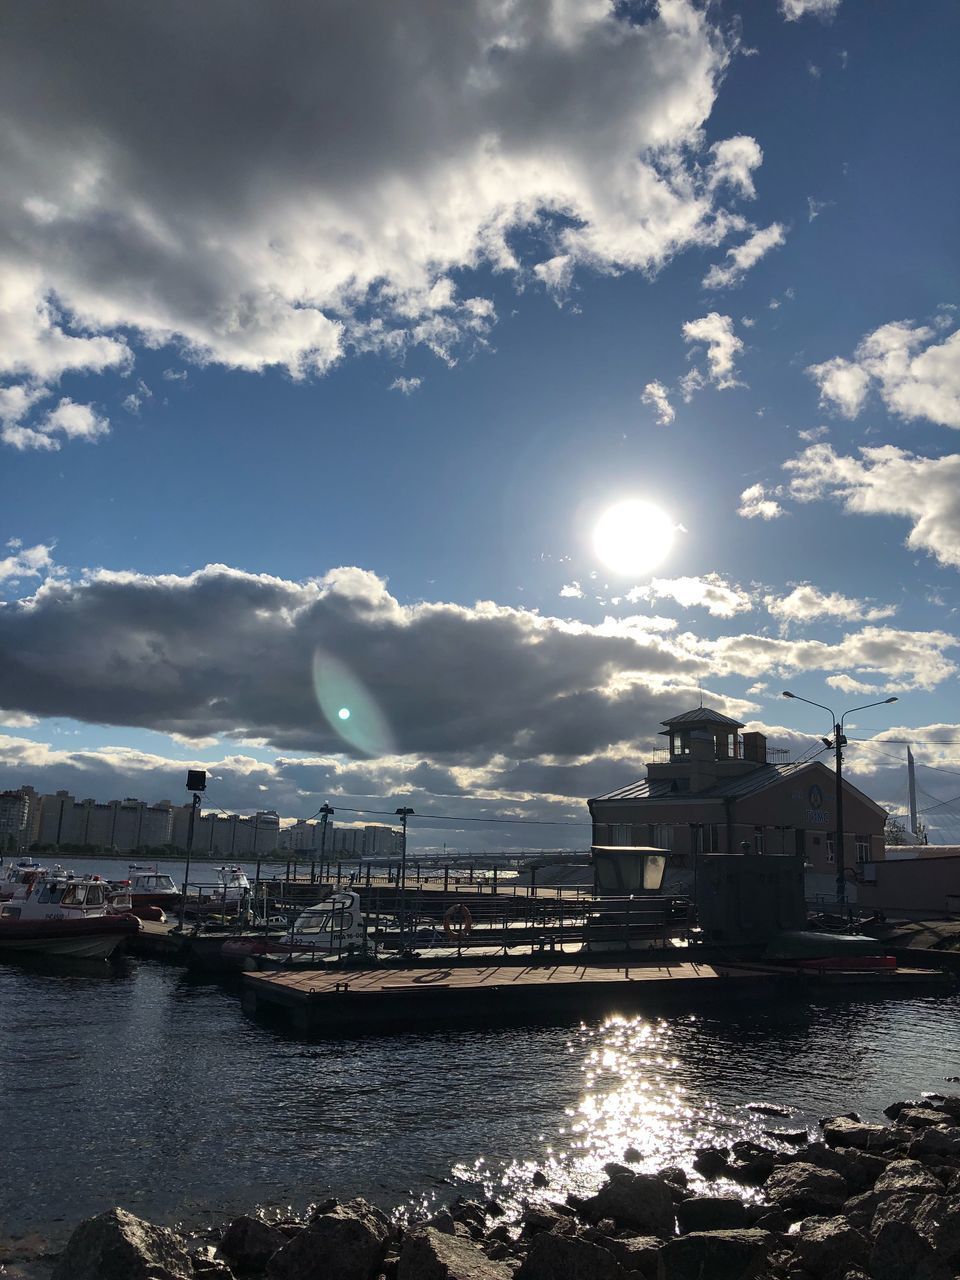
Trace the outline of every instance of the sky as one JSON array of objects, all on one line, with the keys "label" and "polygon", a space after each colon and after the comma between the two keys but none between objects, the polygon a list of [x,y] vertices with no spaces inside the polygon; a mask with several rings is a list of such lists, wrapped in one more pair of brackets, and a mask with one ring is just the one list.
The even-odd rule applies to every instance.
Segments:
[{"label": "sky", "polygon": [[[897,697],[847,718],[850,780],[897,813],[906,805],[905,745],[913,744],[923,814],[934,840],[960,838],[960,595],[960,286],[957,249],[960,14],[953,0],[718,0],[462,0],[165,3],[11,1],[0,56],[0,708],[0,786],[183,802],[187,766],[209,770],[208,807],[308,819],[327,801],[347,823],[411,807],[410,842],[417,848],[585,848],[588,798],[642,777],[663,719],[704,702],[799,754],[813,751],[836,713]],[[782,699],[785,687],[831,710]]]}]

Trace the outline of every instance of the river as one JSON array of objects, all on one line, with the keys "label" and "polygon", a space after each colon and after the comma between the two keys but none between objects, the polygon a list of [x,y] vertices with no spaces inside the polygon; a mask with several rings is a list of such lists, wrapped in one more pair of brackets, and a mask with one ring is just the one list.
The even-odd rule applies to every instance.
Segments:
[{"label": "river", "polygon": [[[534,1168],[546,1169],[552,1196],[596,1183],[603,1163],[635,1145],[653,1166],[670,1162],[690,1163],[695,1146],[800,1123],[853,1107],[871,1118],[895,1098],[944,1089],[944,1077],[960,1075],[960,997],[733,1003],[667,1019],[617,1018],[572,1025],[385,1036],[308,1043],[245,1017],[235,992],[149,961],[66,968],[0,963],[0,1052],[4,1151],[0,1214],[8,1232],[37,1229],[58,1239],[81,1218],[117,1203],[158,1220],[204,1222],[259,1203],[300,1207],[324,1194],[363,1194],[386,1207],[422,1207],[480,1185],[509,1202],[528,1191]],[[776,1102],[796,1109],[791,1119],[772,1119],[746,1109],[750,1102]]]}]

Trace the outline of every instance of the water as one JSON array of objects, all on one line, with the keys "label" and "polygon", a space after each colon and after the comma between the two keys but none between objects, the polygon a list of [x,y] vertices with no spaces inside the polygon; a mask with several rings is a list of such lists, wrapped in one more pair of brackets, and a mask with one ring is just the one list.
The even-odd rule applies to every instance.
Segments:
[{"label": "water", "polygon": [[[851,1003],[743,1002],[664,1020],[612,1019],[571,1026],[404,1035],[307,1043],[245,1018],[235,993],[147,961],[44,970],[0,963],[0,1057],[4,1151],[0,1219],[11,1232],[35,1228],[59,1238],[80,1219],[116,1203],[163,1221],[216,1219],[257,1204],[300,1207],[325,1194],[363,1194],[386,1207],[423,1208],[479,1184],[512,1204],[530,1189],[530,1173],[540,1165],[549,1175],[548,1197],[596,1184],[603,1163],[635,1145],[653,1168],[672,1161],[689,1165],[695,1146],[808,1122],[851,1106],[872,1117],[893,1099],[944,1088],[944,1076],[960,1075],[960,996]],[[775,1101],[797,1109],[789,1120],[773,1120],[746,1110],[750,1101]]]}]

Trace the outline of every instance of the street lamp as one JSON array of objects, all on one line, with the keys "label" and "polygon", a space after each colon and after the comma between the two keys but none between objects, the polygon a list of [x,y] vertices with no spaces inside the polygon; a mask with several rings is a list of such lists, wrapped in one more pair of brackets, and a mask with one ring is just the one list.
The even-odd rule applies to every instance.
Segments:
[{"label": "street lamp", "polygon": [[395,811],[396,815],[401,817],[402,831],[400,886],[400,942],[402,950],[404,944],[405,930],[405,884],[407,837],[407,818],[414,815],[414,809],[407,807],[398,807]]},{"label": "street lamp", "polygon": [[[205,791],[207,774],[205,770],[188,770],[186,784],[186,789],[192,792],[192,798],[188,826],[187,853],[179,917],[179,928],[182,933],[184,925],[186,901],[195,833],[195,826],[201,803],[201,792]],[[198,919],[199,917],[199,890],[198,892]]]},{"label": "street lamp", "polygon": [[848,709],[842,713],[838,720],[831,708],[788,691],[783,691],[783,697],[801,701],[826,711],[831,717],[834,738],[821,738],[825,746],[835,751],[835,801],[836,815],[835,844],[837,903],[841,911],[846,902],[842,775],[842,747],[848,743],[843,731],[845,717],[854,712],[899,701],[896,696]]},{"label": "street lamp", "polygon": [[323,868],[325,853],[326,836],[328,819],[334,814],[335,810],[327,802],[318,811],[321,816],[321,844],[320,848],[321,858],[321,879],[323,875]]}]

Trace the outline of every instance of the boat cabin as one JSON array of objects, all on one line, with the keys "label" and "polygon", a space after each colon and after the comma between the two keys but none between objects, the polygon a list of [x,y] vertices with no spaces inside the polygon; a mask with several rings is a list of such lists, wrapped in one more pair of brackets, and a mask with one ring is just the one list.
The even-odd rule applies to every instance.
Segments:
[{"label": "boat cabin", "polygon": [[365,928],[358,894],[350,892],[334,894],[329,898],[308,908],[296,918],[291,931],[291,941],[296,945],[323,951],[341,952],[362,947],[365,941]]},{"label": "boat cabin", "polygon": [[594,896],[627,896],[641,894],[657,894],[661,892],[669,851],[661,848],[645,846],[615,846],[593,845],[591,850],[594,873]]}]

